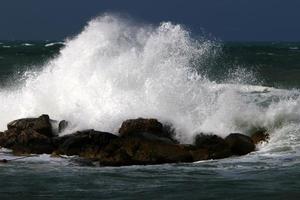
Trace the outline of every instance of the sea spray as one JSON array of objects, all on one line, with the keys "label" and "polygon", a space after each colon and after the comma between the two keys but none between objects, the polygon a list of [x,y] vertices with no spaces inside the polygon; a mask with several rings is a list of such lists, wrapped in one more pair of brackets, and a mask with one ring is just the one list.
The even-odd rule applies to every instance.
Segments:
[{"label": "sea spray", "polygon": [[[209,40],[196,40],[180,25],[173,24],[169,22],[162,23],[158,26],[143,25],[111,15],[105,15],[91,20],[81,33],[65,42],[65,46],[57,57],[51,60],[38,72],[30,71],[26,72],[26,82],[16,89],[8,88],[2,90],[0,94],[1,111],[0,116],[0,127],[4,130],[7,123],[12,120],[23,117],[38,116],[43,113],[47,113],[54,119],[71,121],[71,126],[64,134],[77,130],[89,128],[116,133],[122,122],[128,118],[146,117],[156,118],[163,122],[171,122],[176,129],[177,137],[182,142],[192,142],[194,135],[200,132],[214,133],[224,137],[231,132],[240,132],[248,134],[257,128],[265,128],[272,134],[280,133],[275,138],[288,128],[288,132],[296,132],[293,136],[298,137],[299,107],[298,90],[285,90],[245,84],[255,78],[253,74],[241,68],[235,71],[228,71],[231,78],[223,82],[210,80],[205,72],[210,62],[214,62],[214,56],[217,43]],[[284,140],[289,144],[289,139]]]}]

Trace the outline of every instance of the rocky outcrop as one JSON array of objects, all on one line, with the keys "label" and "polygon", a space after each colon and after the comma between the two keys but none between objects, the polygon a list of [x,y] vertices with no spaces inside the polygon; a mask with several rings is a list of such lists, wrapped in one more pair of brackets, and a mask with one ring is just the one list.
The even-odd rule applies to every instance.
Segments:
[{"label": "rocky outcrop", "polygon": [[251,137],[251,138],[254,143],[254,144],[258,144],[262,142],[267,142],[269,139],[269,135],[266,130],[262,129],[263,130],[259,130],[252,134]]},{"label": "rocky outcrop", "polygon": [[[257,133],[250,137],[238,133],[231,134],[224,139],[218,136],[211,134],[200,134],[196,135],[194,143],[189,145],[183,144],[179,144],[174,138],[175,132],[170,125],[164,125],[155,119],[146,119],[140,118],[127,120],[123,122],[119,131],[119,136],[110,133],[97,131],[92,129],[88,130],[78,131],[72,134],[61,136],[54,135],[50,122],[56,120],[51,120],[48,115],[43,115],[37,118],[26,118],[13,121],[8,124],[8,129],[0,134],[0,146],[7,148],[12,149],[15,154],[40,154],[44,153],[56,155],[77,155],[85,161],[89,161],[98,163],[102,166],[144,165],[168,163],[191,162],[202,160],[226,158],[232,155],[243,155],[249,153],[255,149],[254,143],[267,139],[263,133]],[[62,120],[58,126],[58,132],[63,131],[68,125],[67,121]]]},{"label": "rocky outcrop", "polygon": [[198,135],[196,135],[194,144],[197,148],[208,149],[209,159],[216,159],[225,158],[231,156],[232,154],[230,146],[226,143],[224,139],[216,135],[214,135],[210,134],[206,135],[202,133]]},{"label": "rocky outcrop", "polygon": [[9,123],[8,124],[7,126],[8,130],[17,130],[19,131],[28,130],[30,129],[35,131],[42,135],[46,136],[47,137],[52,137],[53,135],[52,129],[49,116],[44,114],[37,118],[26,118],[15,120]]},{"label": "rocky outcrop", "polygon": [[137,165],[156,164],[169,163],[188,162],[192,162],[193,158],[189,151],[185,147],[181,145],[175,144],[168,144],[161,142],[140,139],[138,138],[126,138],[120,138],[114,141],[105,147],[99,155],[100,166],[101,165],[119,166],[124,165]]},{"label": "rocky outcrop", "polygon": [[53,135],[49,117],[48,115],[43,115],[37,118],[28,118],[16,120],[11,122],[7,126],[9,129],[0,134],[0,146],[11,149],[16,153],[21,154],[34,153],[38,154],[47,153],[51,153],[54,149],[51,139]]},{"label": "rocky outcrop", "polygon": [[148,140],[155,141],[159,141],[167,143],[177,143],[179,142],[174,139],[174,132],[171,127],[170,125],[166,126],[165,126],[156,119],[147,119],[140,118],[136,119],[130,119],[123,122],[119,130],[119,135],[124,138],[131,138],[133,137]]},{"label": "rocky outcrop", "polygon": [[[97,131],[96,131],[92,129],[90,130],[78,131],[78,132],[60,137],[53,138],[53,142],[55,147],[56,147],[56,153],[58,154],[73,155],[84,155],[88,157],[95,157],[94,155],[98,154],[100,150],[104,148],[107,145],[113,140],[118,138],[119,137],[110,133]],[[92,155],[87,155],[89,154],[94,154]]]},{"label": "rocky outcrop", "polygon": [[59,122],[58,127],[58,133],[60,133],[64,131],[68,126],[69,122],[65,120],[63,120]]},{"label": "rocky outcrop", "polygon": [[225,140],[225,141],[229,146],[233,155],[244,155],[249,153],[255,150],[255,145],[251,138],[245,135],[238,133],[232,133],[226,137]]}]

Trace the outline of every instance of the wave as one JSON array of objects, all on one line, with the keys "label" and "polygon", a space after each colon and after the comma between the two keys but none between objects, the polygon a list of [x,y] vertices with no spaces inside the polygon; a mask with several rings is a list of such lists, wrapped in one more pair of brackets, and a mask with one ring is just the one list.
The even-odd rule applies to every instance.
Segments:
[{"label": "wave", "polygon": [[65,45],[65,43],[63,42],[55,42],[51,43],[45,44],[45,47],[49,47],[57,45]]},{"label": "wave", "polygon": [[219,43],[209,40],[196,40],[192,38],[190,33],[180,25],[164,22],[158,26],[137,24],[129,20],[111,15],[104,15],[91,20],[79,35],[66,41],[58,56],[47,63],[41,71],[30,71],[26,73],[26,82],[22,85],[3,88],[0,93],[0,126],[3,130],[8,122],[17,118],[35,116],[45,113],[58,120],[64,119],[71,122],[71,128],[67,131],[71,132],[75,130],[89,128],[116,133],[123,120],[140,117],[153,117],[165,122],[173,123],[177,132],[177,138],[183,142],[191,142],[194,135],[200,132],[212,132],[223,137],[232,132],[241,132],[247,134],[256,129],[263,128],[267,129],[271,135],[271,143],[263,145],[264,149],[274,150],[279,145],[288,145],[295,148],[299,144],[300,94],[298,90],[284,90],[256,85],[246,85],[253,77],[250,72],[234,72],[240,76],[219,84],[208,79],[205,73],[208,63],[213,61],[214,52]]},{"label": "wave", "polygon": [[23,43],[22,46],[34,46],[34,44],[28,43]]},{"label": "wave", "polygon": [[299,50],[299,47],[289,47],[290,50]]}]

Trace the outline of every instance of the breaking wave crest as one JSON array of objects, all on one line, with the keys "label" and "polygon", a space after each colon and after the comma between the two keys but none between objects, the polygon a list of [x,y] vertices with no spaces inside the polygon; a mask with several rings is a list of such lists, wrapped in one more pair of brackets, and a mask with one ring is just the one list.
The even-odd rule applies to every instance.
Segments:
[{"label": "breaking wave crest", "polygon": [[242,70],[233,72],[233,78],[225,82],[217,83],[209,79],[205,73],[208,63],[213,61],[214,55],[218,53],[218,43],[210,40],[196,40],[191,37],[190,33],[180,25],[165,22],[157,26],[140,24],[112,15],[104,15],[90,21],[83,31],[75,37],[67,40],[59,55],[47,63],[42,70],[37,72],[31,71],[26,73],[26,81],[20,87],[13,86],[1,90],[0,95],[1,110],[0,115],[0,123],[1,129],[5,129],[7,122],[17,118],[35,116],[45,113],[49,114],[51,118],[60,120],[64,119],[71,122],[70,132],[74,130],[89,128],[116,133],[122,122],[128,118],[146,117],[157,118],[161,121],[172,123],[176,129],[178,139],[184,142],[191,142],[194,135],[200,132],[212,132],[223,137],[232,132],[240,132],[248,134],[259,128],[266,128],[271,135],[271,141],[262,148],[274,151],[285,148],[295,150],[299,145],[300,98],[298,90],[283,90],[256,85],[243,84],[254,78],[250,73]]}]

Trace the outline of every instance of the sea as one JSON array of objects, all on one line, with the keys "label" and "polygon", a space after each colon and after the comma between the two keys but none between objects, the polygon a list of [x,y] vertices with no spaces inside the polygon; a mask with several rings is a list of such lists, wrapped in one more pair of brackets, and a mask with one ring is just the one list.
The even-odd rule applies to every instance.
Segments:
[{"label": "sea", "polygon": [[146,24],[108,14],[93,18],[80,32],[61,41],[0,41],[0,130],[4,131],[8,122],[20,118],[49,114],[51,119],[69,121],[70,125],[62,134],[71,134],[75,131],[90,128],[117,134],[122,121],[133,118],[156,118],[164,123],[171,123],[176,131],[176,138],[182,143],[191,144],[198,133],[212,133],[224,137],[233,132],[249,135],[256,130],[266,129],[270,136],[270,140],[258,145],[256,151],[244,156],[190,163],[137,166],[112,167],[90,166],[78,161],[78,157],[52,157],[48,155],[14,156],[9,149],[0,149],[0,159],[12,160],[7,163],[0,163],[0,200],[49,199],[71,200],[82,199],[190,199],[206,199],[211,200],[228,199],[262,199],[300,199],[300,42],[225,42],[214,38],[193,33],[183,25],[167,22],[156,24]]}]

